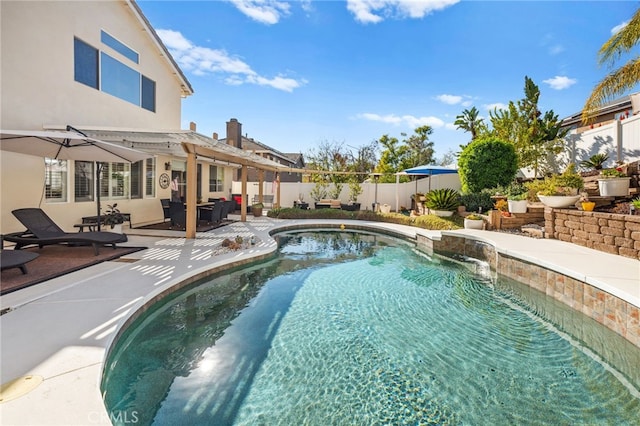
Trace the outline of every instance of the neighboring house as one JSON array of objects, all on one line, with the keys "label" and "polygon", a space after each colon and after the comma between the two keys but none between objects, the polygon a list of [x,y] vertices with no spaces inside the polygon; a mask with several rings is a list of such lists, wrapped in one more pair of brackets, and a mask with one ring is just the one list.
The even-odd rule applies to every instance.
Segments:
[{"label": "neighboring house", "polygon": [[571,115],[563,120],[563,126],[571,129],[567,139],[567,148],[564,160],[579,163],[597,153],[605,153],[609,155],[609,160],[605,167],[611,167],[618,163],[627,163],[640,160],[640,92],[626,96],[603,105],[597,112],[592,123],[585,126],[582,122],[581,112]]},{"label": "neighboring house", "polygon": [[[305,168],[304,158],[301,153],[283,153],[246,135],[242,136],[242,125],[236,118],[231,118],[227,124],[227,137],[219,140],[219,141],[252,153],[264,158],[293,169],[301,169]],[[280,172],[280,182],[302,182],[302,174],[294,172]],[[248,182],[259,182],[258,170],[251,168],[248,172]],[[263,182],[272,182],[276,180],[275,172],[264,171]],[[240,180],[237,176],[235,180]]]},{"label": "neighboring house", "polygon": [[[193,89],[135,2],[130,0],[96,2],[73,1],[0,1],[1,61],[1,123],[3,129],[22,130],[65,129],[68,124],[90,136],[152,153],[151,158],[135,164],[113,163],[103,166],[100,190],[102,205],[117,203],[122,212],[131,212],[133,225],[163,220],[160,198],[170,198],[169,180],[178,176],[183,194],[186,174],[186,156],[179,143],[185,141],[215,147],[216,141],[191,131],[180,130],[182,99],[193,94]],[[84,217],[96,214],[96,163],[89,161],[53,161],[29,155],[2,152],[0,176],[1,194],[1,233],[24,230],[11,213],[13,209],[40,206],[63,228],[69,230]],[[229,197],[234,166],[203,159],[198,161],[198,190],[201,197]]]}]

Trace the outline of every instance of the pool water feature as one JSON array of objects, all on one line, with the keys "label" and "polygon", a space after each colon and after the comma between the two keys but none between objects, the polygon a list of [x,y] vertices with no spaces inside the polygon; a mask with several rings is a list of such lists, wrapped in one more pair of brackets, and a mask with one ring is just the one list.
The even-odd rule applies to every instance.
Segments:
[{"label": "pool water feature", "polygon": [[[127,329],[108,358],[103,384],[106,405],[112,414],[135,412],[140,424],[241,425],[266,424],[504,424],[636,424],[640,410],[638,385],[594,354],[588,347],[543,318],[509,290],[509,283],[475,275],[465,267],[443,259],[428,259],[404,242],[383,236],[344,232],[338,233],[307,232],[282,236],[279,258],[204,281],[179,291],[154,306]],[[604,332],[609,346],[622,344],[618,335]],[[567,308],[566,315],[583,315]]]}]

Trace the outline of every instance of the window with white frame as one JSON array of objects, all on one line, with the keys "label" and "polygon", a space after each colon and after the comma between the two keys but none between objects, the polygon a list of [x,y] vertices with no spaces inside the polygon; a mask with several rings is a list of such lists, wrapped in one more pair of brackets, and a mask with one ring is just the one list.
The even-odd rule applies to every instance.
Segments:
[{"label": "window with white frame", "polygon": [[104,199],[121,199],[129,197],[130,177],[130,165],[127,163],[101,163],[100,182],[100,197]]},{"label": "window with white frame", "polygon": [[138,198],[143,198],[144,196],[151,197],[155,196],[155,158],[150,158],[148,159],[131,164],[131,185],[130,194],[132,199]]},{"label": "window with white frame", "polygon": [[45,158],[45,197],[47,202],[67,202],[67,161],[47,158]]},{"label": "window with white frame", "polygon": [[[106,52],[92,46],[78,38],[74,38],[74,80],[78,82],[112,95],[155,113],[156,105],[156,84],[153,80]],[[139,55],[114,37],[101,30],[101,39],[102,43],[120,54],[127,60],[131,61],[131,65],[137,66],[139,62]]]},{"label": "window with white frame", "polygon": [[224,173],[224,168],[213,165],[209,165],[209,192],[222,192],[224,187],[224,183],[223,179]]},{"label": "window with white frame", "polygon": [[94,163],[85,161],[75,161],[74,166],[74,197],[75,201],[94,201],[94,190],[95,186],[94,181]]}]

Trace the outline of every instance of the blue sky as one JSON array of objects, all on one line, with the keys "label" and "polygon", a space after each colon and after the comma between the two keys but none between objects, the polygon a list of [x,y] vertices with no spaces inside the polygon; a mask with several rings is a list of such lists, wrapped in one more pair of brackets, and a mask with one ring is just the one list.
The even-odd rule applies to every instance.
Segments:
[{"label": "blue sky", "polygon": [[214,131],[224,138],[227,120],[235,117],[243,124],[243,133],[281,151],[307,153],[321,142],[338,142],[357,148],[386,134],[402,139],[401,133],[412,134],[416,126],[430,125],[437,158],[469,141],[470,135],[454,128],[455,116],[475,105],[488,120],[488,111],[523,98],[524,76],[530,76],[541,89],[540,107],[544,111],[552,109],[562,118],[579,111],[596,83],[606,75],[608,68],[597,64],[597,51],[613,32],[630,19],[640,3],[629,1],[419,1],[391,0],[325,1],[246,0],[177,2],[140,0],[139,5],[192,84],[195,94],[183,100],[182,127],[187,129],[190,121],[197,122],[197,131],[210,136]]}]

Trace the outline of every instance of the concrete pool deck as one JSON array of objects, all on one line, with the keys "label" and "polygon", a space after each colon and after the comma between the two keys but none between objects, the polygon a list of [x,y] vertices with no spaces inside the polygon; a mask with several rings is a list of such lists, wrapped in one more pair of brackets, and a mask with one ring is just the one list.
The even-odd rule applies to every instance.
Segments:
[{"label": "concrete pool deck", "polygon": [[[0,425],[74,425],[111,424],[100,393],[101,376],[106,354],[122,324],[142,306],[169,287],[230,263],[243,263],[272,254],[278,247],[268,232],[285,227],[311,225],[366,227],[396,233],[409,238],[416,238],[417,234],[438,239],[441,232],[385,223],[325,220],[281,220],[251,217],[246,223],[237,222],[207,233],[198,233],[196,239],[186,240],[183,232],[132,230],[127,245],[149,247],[118,260],[105,262],[1,297],[1,308],[11,310],[0,317],[0,381],[3,385],[18,378],[13,387],[19,396],[0,403]],[[636,306],[640,306],[640,261],[606,253],[555,240],[539,239],[488,231],[459,230],[442,232],[446,234],[464,235],[494,245],[498,251],[590,283]],[[219,246],[224,238],[234,239],[238,234],[244,238],[255,236],[256,244],[240,251],[220,251]],[[135,423],[135,413],[118,413],[121,423]]]}]

